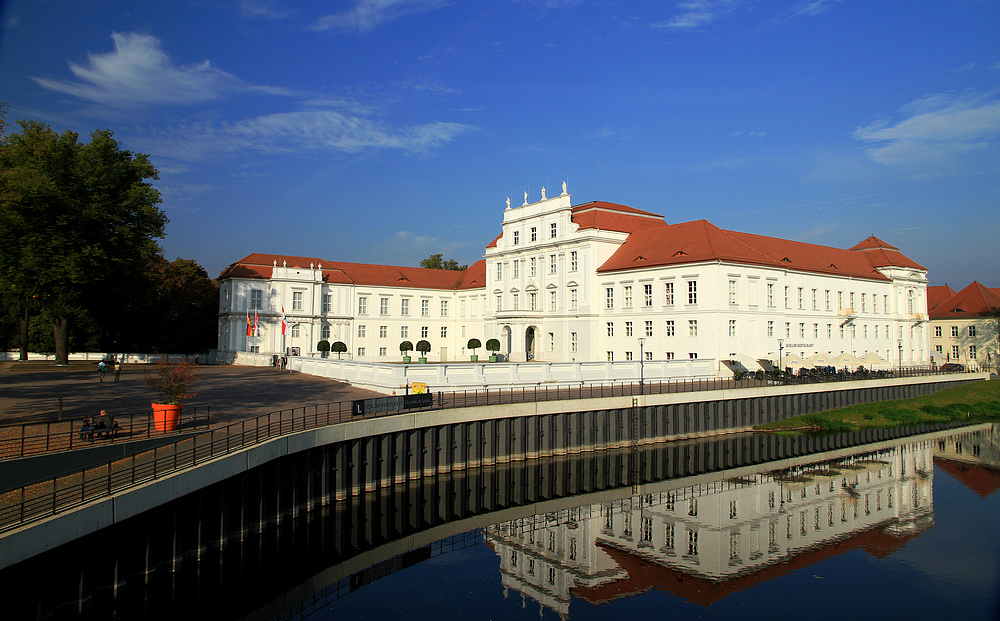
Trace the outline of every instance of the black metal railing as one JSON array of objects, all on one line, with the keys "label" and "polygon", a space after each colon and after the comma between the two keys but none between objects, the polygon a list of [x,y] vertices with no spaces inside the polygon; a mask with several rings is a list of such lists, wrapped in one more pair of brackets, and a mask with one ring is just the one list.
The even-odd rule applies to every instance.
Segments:
[{"label": "black metal railing", "polygon": [[0,426],[0,460],[20,458],[45,453],[160,436],[206,428],[210,425],[210,406],[187,406],[182,411],[176,428],[166,431],[157,429],[151,411],[118,414],[110,417],[111,427],[95,428],[86,426],[84,418],[70,419],[58,421],[30,422],[13,425]]},{"label": "black metal railing", "polygon": [[763,377],[729,378],[691,378],[672,381],[583,383],[579,386],[543,385],[436,393],[433,406],[367,414],[363,417],[352,417],[352,402],[348,401],[299,407],[275,412],[206,431],[148,451],[53,477],[0,493],[0,533],[63,512],[123,490],[197,465],[220,456],[284,435],[352,420],[392,416],[406,412],[504,404],[702,391],[786,384],[797,384],[937,375],[938,371],[915,368],[865,374],[831,373],[809,376],[778,374]]}]

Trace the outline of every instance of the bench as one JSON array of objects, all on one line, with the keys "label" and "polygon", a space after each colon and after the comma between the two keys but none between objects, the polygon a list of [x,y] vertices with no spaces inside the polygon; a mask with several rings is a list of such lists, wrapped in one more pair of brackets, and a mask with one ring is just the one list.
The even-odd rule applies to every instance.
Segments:
[{"label": "bench", "polygon": [[92,425],[83,425],[80,430],[80,439],[85,440],[94,441],[95,438],[107,437],[112,439],[116,437],[120,430],[120,426],[116,423],[114,423],[109,427],[96,427]]}]

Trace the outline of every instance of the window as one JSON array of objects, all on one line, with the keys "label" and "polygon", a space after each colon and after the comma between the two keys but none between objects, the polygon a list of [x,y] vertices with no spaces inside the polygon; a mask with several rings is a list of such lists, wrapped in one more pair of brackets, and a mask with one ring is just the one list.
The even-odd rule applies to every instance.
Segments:
[{"label": "window", "polygon": [[815,323],[813,325],[814,338],[819,338],[819,324]]},{"label": "window", "polygon": [[625,337],[629,337],[633,336],[633,322],[629,321],[625,321]]},{"label": "window", "polygon": [[651,320],[647,320],[646,322],[645,320],[645,336],[649,337],[653,336],[653,323]]},{"label": "window", "polygon": [[387,333],[388,329],[386,325],[381,325],[379,328],[379,337],[382,338],[387,338]]},{"label": "window", "polygon": [[357,350],[357,354],[359,357],[363,357],[365,354],[365,348],[363,347],[359,347]]},{"label": "window", "polygon": [[863,292],[861,294],[861,312],[866,314],[867,310],[867,294]]},{"label": "window", "polygon": [[951,329],[951,336],[955,338],[959,337],[959,327],[957,326],[952,326]]},{"label": "window", "polygon": [[514,260],[513,263],[513,273],[512,277],[516,280],[519,276],[519,260]]},{"label": "window", "polygon": [[554,289],[549,292],[549,310],[553,312],[557,311],[557,293]]},{"label": "window", "polygon": [[935,351],[938,353],[943,353],[943,346],[941,345],[936,345],[935,347]]},{"label": "window", "polygon": [[328,325],[323,325],[321,329],[321,338],[325,340],[329,339],[331,335],[331,327]]},{"label": "window", "polygon": [[550,238],[556,238],[557,236],[557,224],[555,223],[551,223],[550,226]]},{"label": "window", "polygon": [[443,317],[447,317],[448,315],[448,301],[446,300],[441,300],[440,303],[440,308],[441,316]]},{"label": "window", "polygon": [[874,338],[877,339],[878,339],[879,335],[879,326],[876,324],[874,327]]},{"label": "window", "polygon": [[914,313],[914,294],[913,290],[908,290],[908,311],[911,315]]},{"label": "window", "polygon": [[645,354],[645,360],[648,361],[652,361],[653,359],[652,352],[650,351],[646,351]]},{"label": "window", "polygon": [[826,329],[827,327],[826,333],[827,331],[827,339],[832,338],[832,324],[827,324]]},{"label": "window", "polygon": [[665,285],[665,305],[674,305],[674,283],[668,281]]},{"label": "window", "polygon": [[425,299],[421,299],[421,316],[425,317],[429,316],[429,300]]},{"label": "window", "polygon": [[497,312],[498,311],[500,311],[502,307],[502,295],[496,295],[495,303]]},{"label": "window", "polygon": [[688,281],[688,304],[697,304],[697,281]]},{"label": "window", "polygon": [[512,296],[512,306],[513,310],[519,310],[519,294],[515,292]]},{"label": "window", "polygon": [[571,259],[570,264],[570,271],[574,272],[578,270],[578,251],[571,251],[570,256]]},{"label": "window", "polygon": [[514,230],[513,235],[513,245],[518,245],[519,243],[519,232]]},{"label": "window", "polygon": [[942,327],[940,326],[936,326],[935,329],[935,337],[942,337]]},{"label": "window", "polygon": [[614,289],[611,287],[606,287],[606,309],[614,309]]},{"label": "window", "polygon": [[830,303],[830,290],[825,290],[824,295],[824,300],[825,308],[826,312],[831,310]]},{"label": "window", "polygon": [[440,329],[440,335],[442,339],[448,338],[447,337],[447,327],[443,325]]},{"label": "window", "polygon": [[387,348],[385,347],[380,347],[379,354],[380,356],[384,356],[383,357],[387,355]]},{"label": "window", "polygon": [[969,352],[968,356],[970,361],[975,361],[976,359],[977,350],[975,345],[970,345],[969,348]]},{"label": "window", "polygon": [[293,296],[292,311],[299,311],[303,310],[303,302],[304,292],[300,291],[295,291],[297,292],[293,292]]},{"label": "window", "polygon": [[384,297],[380,298],[380,315],[389,315],[389,299]]},{"label": "window", "polygon": [[736,320],[729,320],[729,336],[731,337],[735,337],[737,336],[736,327]]},{"label": "window", "polygon": [[624,288],[624,308],[632,308],[632,286],[627,284]]},{"label": "window", "polygon": [[[361,315],[367,315],[367,297],[361,297],[358,301],[358,313]],[[294,307],[294,302],[293,305]]]},{"label": "window", "polygon": [[774,283],[767,283],[766,293],[767,297],[767,306],[772,307],[774,306]]},{"label": "window", "polygon": [[668,360],[674,360],[675,358],[675,353],[673,352],[666,352],[665,355],[665,359]]},{"label": "window", "polygon": [[262,303],[263,291],[258,289],[252,289],[250,292],[250,309],[262,309],[263,307]]},{"label": "window", "polygon": [[400,327],[400,338],[404,339],[408,338],[408,325],[404,325]]},{"label": "window", "polygon": [[529,261],[530,268],[529,272],[529,276],[531,277],[535,277],[536,275],[536,258],[532,257]]},{"label": "window", "polygon": [[608,361],[614,362],[614,355],[612,351],[607,351],[606,354],[607,358],[607,362]]},{"label": "window", "polygon": [[535,311],[533,310],[537,310],[537,295],[534,291],[529,294],[529,309]]},{"label": "window", "polygon": [[290,332],[291,337],[294,338],[298,338],[300,335],[300,327],[298,323],[292,325]]},{"label": "window", "polygon": [[463,299],[460,302],[460,316],[465,317],[466,315],[466,301],[467,300]]},{"label": "window", "polygon": [[784,289],[784,305],[786,309],[790,309],[789,290],[789,286],[785,286]]},{"label": "window", "polygon": [[322,312],[331,312],[332,308],[332,294],[324,294],[322,297]]},{"label": "window", "polygon": [[689,320],[689,337],[696,337],[698,334],[698,329],[697,320]]},{"label": "window", "polygon": [[849,306],[852,311],[854,311],[855,307],[855,293],[850,291],[849,296]]},{"label": "window", "polygon": [[689,355],[689,359],[696,359],[698,358],[698,354],[695,352],[690,352]]},{"label": "window", "polygon": [[817,290],[812,288],[811,292],[811,296],[812,310],[818,310],[818,305]]},{"label": "window", "polygon": [[785,338],[790,338],[790,322],[785,322]]},{"label": "window", "polygon": [[675,324],[673,320],[667,320],[666,323],[665,336],[669,337],[673,337],[675,334]]},{"label": "window", "polygon": [[535,227],[531,227],[530,230],[530,241],[533,242],[537,241],[537,228]]},{"label": "window", "polygon": [[498,280],[502,280],[503,276],[502,263],[498,262],[496,266],[497,267],[496,278]]},{"label": "window", "polygon": [[729,300],[729,304],[733,305],[737,304],[737,281],[731,279],[728,283],[729,290],[728,291]]},{"label": "window", "polygon": [[798,309],[803,310],[804,308],[803,291],[803,287],[797,287],[797,295]]},{"label": "window", "polygon": [[968,336],[971,337],[976,337],[976,326],[972,325],[971,325],[969,326],[968,327]]},{"label": "window", "polygon": [[631,361],[633,360],[633,356],[631,351],[627,351],[626,353],[625,351],[625,357],[626,361]]},{"label": "window", "polygon": [[410,300],[404,297],[401,301],[401,316],[409,316],[409,304]]},{"label": "window", "polygon": [[953,347],[952,345],[952,357],[958,360],[960,356],[960,350],[958,345],[954,345]]},{"label": "window", "polygon": [[549,350],[550,352],[554,351],[554,333],[550,332],[549,334],[548,332],[549,340]]},{"label": "window", "polygon": [[774,321],[769,320],[767,323],[767,337],[772,338],[774,337]]},{"label": "window", "polygon": [[570,289],[570,310],[578,310],[578,289]]},{"label": "window", "polygon": [[421,336],[422,340],[427,338],[429,334],[429,330],[428,326],[422,326],[421,329]]},{"label": "window", "polygon": [[549,274],[557,274],[557,261],[556,256],[557,255],[553,254],[549,256],[550,260],[550,265]]},{"label": "window", "polygon": [[366,325],[364,324],[358,324],[357,337],[362,338],[366,336]]},{"label": "window", "polygon": [[643,284],[644,292],[644,306],[651,307],[653,302],[652,289],[652,284]]},{"label": "window", "polygon": [[570,342],[571,346],[570,348],[571,352],[578,352],[578,336],[577,332],[571,332],[570,336],[572,337]]},{"label": "window", "polygon": [[606,323],[607,335],[608,337],[612,337],[614,334],[614,327],[613,322],[608,322]]}]

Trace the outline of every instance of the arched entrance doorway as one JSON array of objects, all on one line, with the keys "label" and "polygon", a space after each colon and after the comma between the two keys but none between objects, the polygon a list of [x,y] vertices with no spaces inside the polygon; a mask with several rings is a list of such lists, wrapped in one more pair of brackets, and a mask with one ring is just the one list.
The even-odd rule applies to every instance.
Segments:
[{"label": "arched entrance doorway", "polygon": [[526,331],[525,336],[525,344],[526,360],[529,361],[533,360],[535,356],[535,327],[529,326]]},{"label": "arched entrance doorway", "polygon": [[506,360],[510,359],[511,348],[512,344],[512,336],[510,326],[504,326],[501,331],[501,348]]}]

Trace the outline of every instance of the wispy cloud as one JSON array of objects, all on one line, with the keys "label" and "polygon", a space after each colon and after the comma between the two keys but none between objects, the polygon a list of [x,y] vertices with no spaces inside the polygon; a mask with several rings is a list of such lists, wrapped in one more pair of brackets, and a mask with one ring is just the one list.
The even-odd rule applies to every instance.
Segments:
[{"label": "wispy cloud", "polygon": [[842,0],[814,0],[794,6],[791,10],[792,16],[813,16],[824,12],[833,5],[838,3]]},{"label": "wispy cloud", "polygon": [[421,153],[454,140],[459,135],[474,128],[468,125],[446,122],[438,122],[402,127],[394,127],[386,123],[334,110],[326,109],[272,114],[232,123],[191,123],[167,128],[152,137],[148,150],[184,161],[197,161],[237,152],[288,153],[300,153],[305,151],[355,153],[367,150],[384,149]]},{"label": "wispy cloud", "polygon": [[676,5],[680,12],[670,19],[650,24],[655,29],[672,31],[697,29],[708,25],[720,17],[730,14],[741,0],[689,0]]},{"label": "wispy cloud", "polygon": [[318,31],[324,31],[333,29],[354,30],[361,32],[369,32],[382,23],[416,13],[433,10],[451,3],[451,0],[356,0],[353,7],[346,11],[322,16],[314,22],[311,28]]},{"label": "wispy cloud", "polygon": [[62,80],[34,77],[35,82],[47,89],[116,108],[153,105],[190,105],[218,99],[230,93],[254,91],[282,95],[292,94],[286,89],[251,85],[214,66],[208,61],[182,66],[176,65],[163,50],[159,39],[153,36],[134,33],[113,33],[114,51],[89,55],[85,64],[69,63],[69,68],[77,80]]},{"label": "wispy cloud", "polygon": [[240,0],[238,6],[240,12],[240,16],[247,19],[283,19],[292,15],[292,12],[281,7],[278,3],[273,0]]},{"label": "wispy cloud", "polygon": [[968,94],[961,97],[946,93],[925,96],[901,108],[902,120],[883,119],[854,131],[853,138],[871,144],[865,151],[871,159],[881,164],[901,167],[920,174],[931,172],[940,165],[952,163],[967,154],[995,147],[1000,136],[1000,104],[995,93],[984,95]]}]

